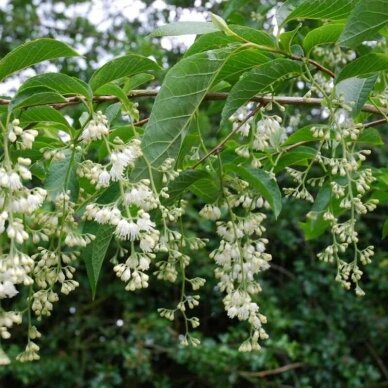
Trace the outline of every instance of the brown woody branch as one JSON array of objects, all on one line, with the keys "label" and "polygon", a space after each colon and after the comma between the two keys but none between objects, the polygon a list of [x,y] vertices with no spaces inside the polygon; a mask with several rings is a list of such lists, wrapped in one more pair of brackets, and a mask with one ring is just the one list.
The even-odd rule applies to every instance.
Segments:
[{"label": "brown woody branch", "polygon": [[[250,101],[256,102],[265,105],[272,102],[275,102],[281,105],[297,105],[318,106],[322,104],[323,100],[322,98],[307,98],[291,96],[255,96]],[[156,97],[158,93],[158,90],[133,90],[128,94],[128,98],[135,99],[135,98]],[[81,97],[76,96],[67,98],[65,103],[50,104],[56,109],[59,109],[82,102],[83,98]],[[226,100],[228,96],[228,93],[212,92],[205,95],[205,100],[213,101],[220,100]],[[118,100],[118,98],[114,96],[95,96],[93,99],[94,102],[114,102]],[[381,115],[381,112],[375,107],[369,104],[365,104],[361,110],[365,112]],[[11,101],[7,99],[0,99],[0,105],[8,105]]]},{"label": "brown woody branch", "polygon": [[239,373],[242,377],[253,378],[263,378],[272,375],[283,373],[287,371],[305,366],[305,364],[303,363],[293,363],[281,367],[269,370],[262,371],[260,372],[240,371]]}]

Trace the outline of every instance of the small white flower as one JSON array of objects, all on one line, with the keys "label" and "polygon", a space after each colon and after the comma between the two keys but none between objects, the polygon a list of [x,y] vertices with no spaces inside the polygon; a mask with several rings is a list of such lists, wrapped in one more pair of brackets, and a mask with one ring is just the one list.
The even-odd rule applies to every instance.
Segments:
[{"label": "small white flower", "polygon": [[125,240],[126,239],[130,239],[131,241],[135,240],[138,236],[139,232],[139,226],[132,221],[130,222],[124,219],[121,219],[117,225],[116,229],[116,233],[118,237]]}]

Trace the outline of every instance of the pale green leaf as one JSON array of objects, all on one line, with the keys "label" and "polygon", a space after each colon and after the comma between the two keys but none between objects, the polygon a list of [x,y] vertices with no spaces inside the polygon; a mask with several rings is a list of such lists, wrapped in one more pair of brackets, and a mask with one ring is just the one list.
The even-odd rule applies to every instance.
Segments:
[{"label": "pale green leaf", "polygon": [[301,64],[292,60],[284,59],[276,59],[274,60],[263,64],[263,65],[248,72],[234,85],[229,94],[222,113],[222,123],[224,123],[236,110],[258,94],[262,94],[268,92],[275,84],[280,82],[290,75],[295,75],[301,73]]},{"label": "pale green leaf", "polygon": [[42,107],[33,107],[23,112],[20,118],[22,125],[25,125],[33,123],[44,122],[48,122],[55,123],[68,128],[69,124],[61,113],[53,108],[48,106],[44,106]]},{"label": "pale green leaf", "polygon": [[342,97],[346,103],[350,104],[353,108],[353,114],[357,114],[361,109],[367,100],[369,94],[373,88],[378,75],[373,75],[367,78],[362,78],[354,77],[346,79],[340,82],[336,86],[336,95]]},{"label": "pale green leaf", "polygon": [[348,19],[344,30],[339,39],[338,43],[343,46],[354,48],[366,40],[373,38],[380,29],[387,25],[388,19],[388,5],[386,0],[360,0],[353,10]]},{"label": "pale green leaf", "polygon": [[46,60],[62,57],[70,57],[79,55],[76,51],[66,44],[57,40],[46,38],[42,38],[28,42],[27,42],[13,50],[0,60],[0,81],[16,72],[28,67]]},{"label": "pale green leaf", "polygon": [[[225,48],[197,54],[183,59],[174,66],[167,74],[156,99],[142,140],[143,155],[150,166],[157,167],[167,158],[177,158],[182,140],[201,103],[229,57],[233,53],[232,49]],[[146,167],[138,165],[134,176],[141,176]]]},{"label": "pale green leaf", "polygon": [[91,100],[93,95],[90,86],[83,81],[65,74],[59,73],[46,73],[35,76],[29,79],[20,87],[19,91],[32,87],[39,86],[43,86],[48,87],[65,96],[73,95],[77,95],[86,97],[87,99]]},{"label": "pale green leaf", "polygon": [[375,74],[381,71],[388,71],[388,55],[383,54],[379,53],[372,53],[363,56],[346,65],[338,75],[336,78],[336,83],[348,78],[357,77],[366,77],[370,75]]},{"label": "pale green leaf", "polygon": [[152,37],[175,36],[185,35],[189,35],[193,34],[198,35],[206,34],[214,32],[221,30],[212,23],[208,22],[197,22],[185,21],[183,22],[176,22],[172,23],[159,27],[152,32],[149,36]]},{"label": "pale green leaf", "polygon": [[334,20],[338,20],[345,19],[349,15],[356,0],[306,0],[297,7],[283,20],[282,25],[292,20],[299,19],[313,19]]},{"label": "pale green leaf", "polygon": [[21,90],[12,100],[11,104],[9,106],[9,110],[13,110],[22,108],[48,104],[59,103],[66,102],[66,99],[60,94],[56,92],[50,88],[43,86],[36,86]]},{"label": "pale green leaf", "polygon": [[334,23],[332,24],[327,24],[323,26],[314,29],[307,34],[303,41],[303,46],[305,50],[307,55],[309,54],[312,49],[316,46],[324,44],[335,43],[340,35],[344,27],[344,23]]},{"label": "pale green leaf", "polygon": [[117,58],[110,61],[94,72],[89,82],[90,85],[93,91],[110,82],[118,79],[147,71],[159,69],[159,65],[151,59],[135,54],[128,54],[128,55]]},{"label": "pale green leaf", "polygon": [[384,143],[378,130],[372,127],[370,127],[363,130],[357,140],[358,143],[376,146],[380,146],[385,144]]},{"label": "pale green leaf", "polygon": [[132,76],[126,81],[123,90],[126,94],[127,93],[132,90],[145,83],[147,83],[155,78],[152,74],[144,73],[139,73],[141,74],[136,74]]}]

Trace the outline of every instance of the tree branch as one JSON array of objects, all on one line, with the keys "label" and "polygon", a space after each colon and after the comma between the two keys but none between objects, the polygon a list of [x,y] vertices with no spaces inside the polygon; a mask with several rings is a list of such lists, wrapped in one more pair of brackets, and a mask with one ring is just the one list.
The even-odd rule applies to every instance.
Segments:
[{"label": "tree branch", "polygon": [[[255,96],[250,101],[261,103],[264,105],[273,102],[275,102],[281,105],[299,105],[314,106],[321,105],[324,99],[320,98],[306,98],[294,96]],[[128,94],[128,98],[134,99],[137,98],[156,97],[158,93],[158,90],[154,89],[152,90],[133,90]],[[82,97],[75,96],[73,97],[68,97],[64,103],[50,104],[52,106],[56,109],[61,109],[71,105],[78,104],[82,101]],[[215,101],[220,100],[226,100],[229,94],[228,93],[212,92],[205,95],[205,100]],[[95,96],[93,99],[94,102],[114,102],[118,100],[118,98],[114,96]],[[369,104],[365,104],[361,110],[365,112],[372,113],[378,115],[382,114],[377,108]],[[11,101],[7,99],[0,99],[0,105],[8,105]],[[383,122],[382,120],[379,124]]]},{"label": "tree branch", "polygon": [[294,363],[270,370],[263,371],[259,372],[241,371],[239,373],[241,376],[246,377],[257,377],[261,378],[286,372],[287,371],[305,366],[305,364],[300,362],[298,363]]}]

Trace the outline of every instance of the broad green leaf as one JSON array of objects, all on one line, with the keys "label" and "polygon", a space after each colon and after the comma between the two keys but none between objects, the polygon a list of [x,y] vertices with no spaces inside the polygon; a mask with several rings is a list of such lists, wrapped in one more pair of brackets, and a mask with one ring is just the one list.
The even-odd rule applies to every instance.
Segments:
[{"label": "broad green leaf", "polygon": [[279,158],[278,163],[277,161],[276,166],[274,169],[275,172],[278,172],[282,170],[286,167],[297,164],[301,165],[300,164],[306,161],[314,158],[317,152],[315,148],[303,146],[299,146],[299,147],[287,152]]},{"label": "broad green leaf", "polygon": [[149,36],[152,37],[175,36],[195,34],[196,35],[200,35],[215,32],[220,30],[212,23],[208,22],[194,22],[186,21],[184,22],[176,22],[172,23],[159,27],[152,32]]},{"label": "broad green leaf", "polygon": [[20,118],[22,125],[25,125],[33,123],[44,122],[50,122],[58,124],[67,128],[69,127],[69,124],[61,113],[53,108],[48,106],[41,107],[33,107],[23,112]]},{"label": "broad green leaf", "polygon": [[[167,158],[177,158],[181,143],[201,103],[229,57],[233,53],[232,49],[225,48],[201,53],[185,58],[172,67],[167,74],[155,101],[142,141],[143,156],[152,167],[158,167]],[[141,176],[146,167],[138,165],[134,176]]]},{"label": "broad green leaf", "polygon": [[265,46],[273,48],[277,47],[275,38],[266,32],[262,30],[258,30],[250,27],[238,25],[230,25],[229,28],[235,33],[246,41],[254,43],[258,45]]},{"label": "broad green leaf", "polygon": [[78,181],[76,173],[77,165],[80,159],[80,153],[72,150],[65,150],[65,159],[61,160],[53,160],[50,165],[47,177],[44,186],[47,191],[50,198],[54,200],[57,195],[68,190],[70,190],[72,200],[76,199],[78,192]]},{"label": "broad green leaf", "polygon": [[317,139],[313,136],[312,129],[311,131],[312,125],[304,127],[298,129],[288,137],[282,146],[289,146],[294,144],[301,143],[316,141]]},{"label": "broad green leaf", "polygon": [[322,235],[327,229],[330,225],[329,221],[324,220],[322,215],[321,214],[317,215],[313,215],[314,219],[309,219],[304,223],[299,221],[299,225],[302,230],[304,234],[305,239],[308,241],[316,238]]},{"label": "broad green leaf", "polygon": [[90,100],[92,99],[93,95],[90,86],[83,81],[65,74],[59,73],[45,73],[33,77],[24,82],[19,91],[26,89],[31,87],[42,86],[48,87],[59,93],[63,95],[76,95],[83,96]]},{"label": "broad green leaf", "polygon": [[372,53],[363,56],[346,65],[338,75],[336,78],[336,83],[348,78],[357,77],[366,77],[372,74],[375,74],[381,71],[388,71],[388,55],[377,53]]},{"label": "broad green leaf", "polygon": [[243,73],[255,67],[258,67],[263,64],[271,60],[272,59],[261,51],[261,50],[255,49],[245,49],[232,54],[225,64],[220,73],[216,81],[224,80],[232,84],[236,82]]},{"label": "broad green leaf", "polygon": [[334,20],[338,20],[345,19],[349,15],[356,0],[306,0],[297,7],[283,20],[282,25],[292,20],[299,19],[313,19]]},{"label": "broad green leaf", "polygon": [[298,32],[302,25],[301,22],[295,29],[291,31],[287,31],[282,33],[279,38],[281,48],[287,52],[290,52],[291,50],[291,46]]},{"label": "broad green leaf", "polygon": [[186,170],[181,172],[177,178],[169,184],[169,196],[168,202],[172,202],[182,196],[186,191],[190,190],[190,187],[196,182],[201,179],[208,178],[211,176],[207,171],[199,170]]},{"label": "broad green leaf", "polygon": [[354,77],[346,79],[340,82],[336,86],[336,95],[342,97],[346,103],[350,103],[353,108],[352,112],[355,116],[361,109],[368,98],[369,94],[373,88],[378,75],[373,75],[367,78],[362,78]]},{"label": "broad green leaf", "polygon": [[236,44],[240,43],[239,39],[235,37],[225,35],[223,32],[214,32],[216,33],[211,33],[204,36],[200,36],[188,49],[183,56],[186,57],[202,52],[216,49],[220,49],[228,45]]},{"label": "broad green leaf", "polygon": [[95,235],[95,240],[84,249],[82,256],[85,262],[89,283],[92,293],[92,298],[94,299],[96,294],[97,286],[103,262],[112,239],[115,227],[110,225],[100,225],[93,222],[85,225],[84,229],[84,233],[90,233]]},{"label": "broad green leaf", "polygon": [[121,103],[125,111],[131,115],[131,116],[134,120],[138,120],[138,111],[134,109],[134,104],[130,101],[129,100],[127,96],[122,89],[118,86],[112,83],[108,83],[99,88],[96,92],[95,90],[95,95],[112,95],[117,97]]},{"label": "broad green leaf", "polygon": [[155,78],[152,74],[144,73],[139,73],[141,74],[136,74],[132,76],[126,81],[123,90],[126,94],[127,93],[132,90],[145,83],[147,83]]},{"label": "broad green leaf", "polygon": [[366,144],[371,145],[377,146],[384,145],[384,143],[382,139],[378,130],[372,127],[370,127],[363,130],[357,140],[358,143]]},{"label": "broad green leaf", "polygon": [[228,36],[221,32],[217,32],[205,35],[198,38],[185,54],[185,57],[201,52],[213,49],[218,49],[228,45],[240,43],[243,40],[254,43],[261,46],[265,46],[271,48],[276,48],[276,42],[274,38],[266,32],[261,30],[257,30],[249,27],[237,25],[230,25],[229,28],[235,33],[240,36],[242,40],[233,36]]},{"label": "broad green leaf", "polygon": [[276,181],[267,171],[259,169],[250,168],[246,168],[241,166],[237,166],[233,164],[229,164],[224,166],[226,171],[227,171],[236,173],[239,177],[248,182],[253,189],[257,190],[270,205],[273,211],[276,219],[278,217],[281,211],[282,205],[282,199],[280,190]]},{"label": "broad green leaf", "polygon": [[66,44],[57,40],[46,38],[42,38],[28,42],[20,46],[13,50],[0,60],[0,81],[16,72],[28,67],[46,60],[62,57],[70,57],[79,55],[76,51]]},{"label": "broad green leaf", "polygon": [[90,85],[93,91],[110,82],[125,77],[151,70],[158,70],[160,65],[148,58],[139,55],[129,54],[128,55],[117,58],[110,61],[94,72],[89,82]]},{"label": "broad green leaf", "polygon": [[334,23],[332,24],[327,24],[312,30],[306,36],[303,41],[303,46],[307,55],[309,55],[310,51],[316,46],[331,43],[335,43],[340,35],[344,27],[344,23]]},{"label": "broad green leaf", "polygon": [[222,123],[224,123],[236,110],[258,94],[267,93],[274,84],[284,80],[285,77],[292,75],[299,74],[301,71],[301,64],[297,62],[287,59],[275,59],[275,60],[265,63],[261,66],[248,72],[234,85],[229,94],[222,112]]},{"label": "broad green leaf", "polygon": [[338,43],[343,46],[354,48],[366,40],[369,40],[374,37],[377,32],[382,28],[387,25],[388,17],[388,8],[386,0],[360,0],[350,14],[343,32],[340,37]]},{"label": "broad green leaf", "polygon": [[66,99],[61,95],[50,88],[42,86],[37,86],[33,87],[27,88],[19,92],[13,99],[9,107],[10,110],[13,110],[28,107],[39,105],[51,104],[56,103],[66,102]]},{"label": "broad green leaf", "polygon": [[200,198],[207,203],[214,203],[219,197],[221,193],[220,183],[219,180],[212,177],[208,177],[197,180],[190,188],[191,193],[192,192]]}]

